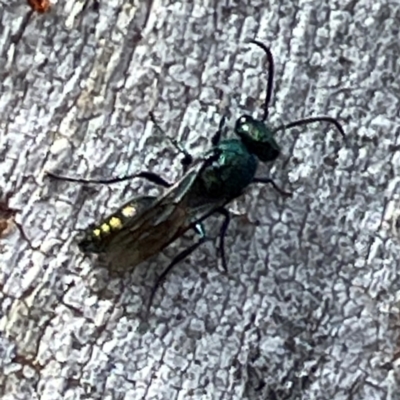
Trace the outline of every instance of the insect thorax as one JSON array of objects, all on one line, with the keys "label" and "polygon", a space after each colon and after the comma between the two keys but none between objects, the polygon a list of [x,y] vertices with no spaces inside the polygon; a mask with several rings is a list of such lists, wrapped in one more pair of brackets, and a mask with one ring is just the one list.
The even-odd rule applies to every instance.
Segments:
[{"label": "insect thorax", "polygon": [[202,195],[211,198],[225,198],[230,199],[239,196],[243,191],[251,182],[254,178],[258,163],[257,158],[247,150],[246,146],[239,140],[235,139],[228,139],[220,142],[212,151],[219,150],[221,153],[218,160],[204,170],[200,176]]}]

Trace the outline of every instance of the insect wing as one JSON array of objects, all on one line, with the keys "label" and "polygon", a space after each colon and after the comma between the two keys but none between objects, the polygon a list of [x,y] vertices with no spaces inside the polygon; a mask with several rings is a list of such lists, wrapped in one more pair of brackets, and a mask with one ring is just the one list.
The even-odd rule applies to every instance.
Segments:
[{"label": "insect wing", "polygon": [[96,225],[92,225],[88,228],[77,238],[79,247],[83,253],[87,254],[94,253],[104,253],[113,239],[128,223],[141,217],[144,211],[148,209],[158,198],[154,196],[141,196],[131,200],[122,206],[114,213],[105,218],[102,222]]},{"label": "insect wing", "polygon": [[192,169],[179,181],[139,214],[125,222],[122,228],[118,230],[115,234],[109,236],[102,247],[107,260],[112,266],[114,270],[123,270],[129,267],[134,267],[143,261],[156,254],[163,249],[180,236],[191,227],[191,222],[190,211],[187,206],[188,198],[188,194],[200,170],[201,166],[197,166]]}]

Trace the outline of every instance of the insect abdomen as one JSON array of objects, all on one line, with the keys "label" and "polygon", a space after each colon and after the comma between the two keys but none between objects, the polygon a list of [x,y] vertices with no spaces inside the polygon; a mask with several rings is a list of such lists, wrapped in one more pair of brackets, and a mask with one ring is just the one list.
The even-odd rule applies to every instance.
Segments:
[{"label": "insect abdomen", "polygon": [[113,236],[117,235],[120,230],[125,227],[128,222],[135,218],[152,204],[157,197],[152,196],[144,196],[132,200],[126,204],[113,214],[105,219],[98,225],[93,225],[86,230],[78,242],[78,246],[83,253],[102,253],[104,250],[109,239]]}]

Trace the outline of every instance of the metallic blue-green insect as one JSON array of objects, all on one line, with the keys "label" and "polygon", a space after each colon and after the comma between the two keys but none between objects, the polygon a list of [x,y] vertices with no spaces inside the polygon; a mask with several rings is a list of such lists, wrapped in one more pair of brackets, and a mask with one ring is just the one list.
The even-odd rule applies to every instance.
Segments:
[{"label": "metallic blue-green insect", "polygon": [[[151,256],[156,254],[190,229],[194,229],[200,236],[199,240],[176,256],[160,276],[151,294],[149,306],[157,289],[162,281],[175,265],[186,257],[209,238],[205,233],[202,222],[214,214],[221,214],[224,219],[221,225],[218,246],[224,269],[227,270],[224,246],[224,239],[230,220],[229,211],[224,207],[231,201],[242,194],[247,187],[254,183],[270,184],[282,195],[292,195],[280,189],[270,178],[261,178],[255,176],[259,161],[264,162],[274,161],[280,155],[280,148],[274,137],[276,133],[282,130],[315,122],[328,122],[334,124],[344,138],[345,134],[339,122],[332,117],[322,116],[302,119],[274,128],[267,124],[268,109],[272,94],[274,67],[273,57],[270,49],[260,42],[254,40],[250,41],[265,51],[268,59],[268,80],[263,117],[258,120],[249,115],[240,116],[236,122],[234,132],[237,138],[221,139],[224,129],[225,117],[222,117],[218,131],[213,136],[211,149],[205,153],[201,160],[193,165],[177,183],[171,184],[152,172],[144,171],[135,174],[108,180],[88,180],[63,177],[49,173],[51,177],[75,182],[108,184],[135,178],[143,178],[168,189],[159,197],[145,196],[132,199],[100,223],[89,227],[80,238],[79,246],[83,253],[102,253],[112,264],[121,268],[134,267]],[[171,139],[173,143],[185,156],[182,162],[186,170],[193,162],[193,158],[175,140]],[[152,119],[158,129],[162,131],[151,114]]]}]

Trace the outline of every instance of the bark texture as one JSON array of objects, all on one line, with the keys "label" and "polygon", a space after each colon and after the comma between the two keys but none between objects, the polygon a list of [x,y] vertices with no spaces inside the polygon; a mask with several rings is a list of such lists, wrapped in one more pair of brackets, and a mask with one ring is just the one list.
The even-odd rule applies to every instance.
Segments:
[{"label": "bark texture", "polygon": [[[317,0],[127,1],[58,1],[47,14],[32,13],[26,2],[0,2],[0,190],[11,208],[20,210],[15,217],[27,238],[17,229],[0,240],[0,398],[5,399],[167,399],[324,399],[400,399],[399,378],[399,189],[400,6],[393,2]],[[174,269],[157,294],[148,319],[143,306],[156,279],[171,258],[190,243],[186,238],[133,271],[115,276],[80,253],[73,236],[138,193],[158,194],[160,190],[145,182],[134,181],[108,186],[88,186],[50,180],[43,175],[46,170],[79,177],[106,178],[145,169],[157,172],[172,182],[182,174],[178,158],[165,138],[153,131],[147,112],[153,111],[161,126],[196,155],[208,148],[222,112],[229,110],[229,127],[241,113],[261,116],[267,78],[265,53],[245,41],[255,38],[270,46],[275,58],[275,86],[269,121],[274,125],[308,116],[329,115],[340,119],[348,136],[346,145],[334,127],[321,123],[277,134],[284,153],[274,164],[260,167],[258,175],[271,177],[294,196],[285,200],[269,187],[253,186],[235,207],[243,214],[233,219],[226,240],[229,274],[219,271],[214,245],[204,246]],[[218,219],[213,219],[208,228],[214,232]]]}]

